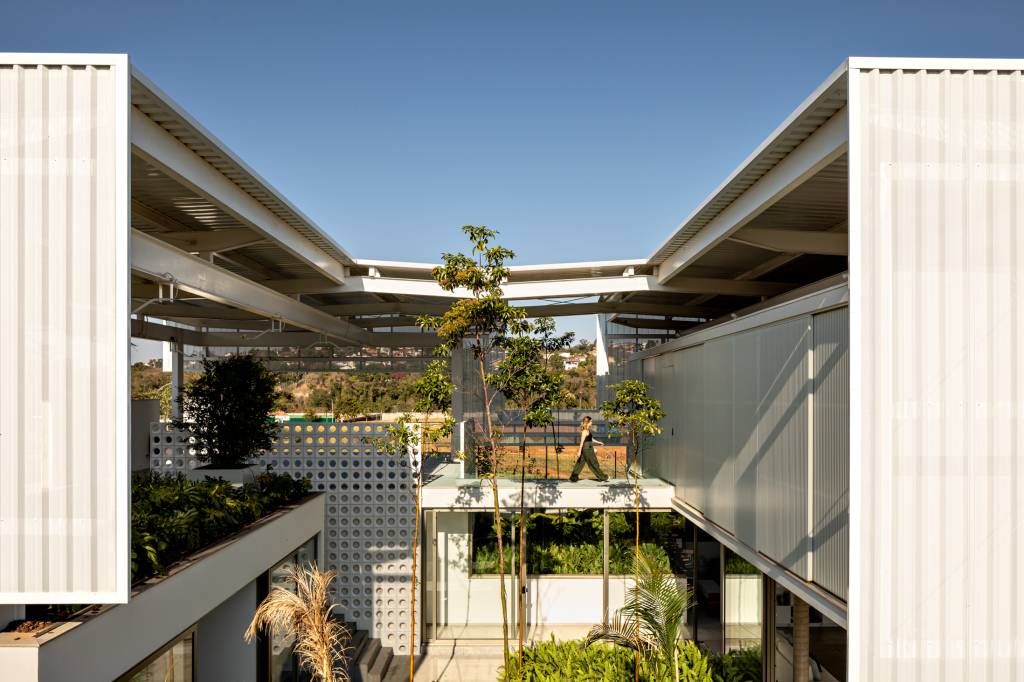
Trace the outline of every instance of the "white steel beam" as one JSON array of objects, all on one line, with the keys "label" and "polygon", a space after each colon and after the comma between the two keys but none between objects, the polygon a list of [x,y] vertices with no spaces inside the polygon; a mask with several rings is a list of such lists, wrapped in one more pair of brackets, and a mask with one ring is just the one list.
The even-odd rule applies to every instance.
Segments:
[{"label": "white steel beam", "polygon": [[849,131],[848,110],[845,106],[712,220],[694,236],[668,256],[659,267],[658,282],[664,284],[678,276],[685,268],[809,178],[845,153],[848,149]]},{"label": "white steel beam", "polygon": [[[601,313],[627,313],[679,316],[713,317],[725,311],[713,306],[699,306],[688,303],[683,304],[663,303],[637,303],[606,301],[591,302],[532,305],[522,307],[530,318],[596,314]],[[318,306],[322,311],[338,315],[370,315],[374,314],[437,315],[443,314],[450,307],[450,303],[426,303],[383,302],[379,303],[337,304]]]},{"label": "white steel beam", "polygon": [[[146,320],[133,319],[131,323],[131,337],[163,341],[178,341],[188,345],[200,347],[232,346],[245,347],[303,347],[312,345],[324,339],[324,334],[306,331],[263,332],[257,331],[206,332],[161,324]],[[439,344],[436,335],[429,333],[373,333],[368,338],[368,344],[350,344],[359,347],[378,347],[382,348],[411,347],[431,348]]]},{"label": "white steel beam", "polygon": [[[506,300],[524,300],[604,295],[627,292],[684,293],[709,293],[744,296],[772,296],[792,288],[793,284],[773,282],[760,282],[690,277],[677,278],[668,285],[661,283],[652,275],[620,277],[597,277],[527,282],[510,282],[501,287]],[[349,277],[345,285],[333,288],[324,286],[302,293],[368,293],[448,298],[466,298],[471,295],[468,290],[458,289],[452,292],[444,291],[435,281],[379,277]]]},{"label": "white steel beam", "polygon": [[218,230],[204,232],[196,231],[160,233],[158,237],[190,252],[209,252],[220,253],[268,241],[265,237],[246,228]]},{"label": "white steel beam", "polygon": [[286,250],[324,274],[328,278],[339,283],[345,280],[344,265],[318,247],[175,138],[139,110],[131,108],[131,138],[133,151],[197,193],[213,202],[265,237],[279,244]]},{"label": "white steel beam", "polygon": [[181,289],[209,299],[271,319],[277,319],[292,325],[362,345],[368,336],[367,332],[345,321],[340,320],[287,296],[189,254],[152,236],[132,230],[132,269],[162,281],[170,274]]},{"label": "white steel beam", "polygon": [[842,233],[766,228],[743,228],[732,235],[729,240],[757,247],[784,253],[795,253],[844,256],[848,254],[848,236]]}]

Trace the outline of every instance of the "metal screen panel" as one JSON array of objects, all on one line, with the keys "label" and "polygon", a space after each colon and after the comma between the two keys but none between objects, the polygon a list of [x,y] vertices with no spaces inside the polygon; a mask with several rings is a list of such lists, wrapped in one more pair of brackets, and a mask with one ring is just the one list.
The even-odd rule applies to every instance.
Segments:
[{"label": "metal screen panel", "polygon": [[0,54],[0,603],[110,603],[128,600],[129,345],[128,318],[128,64],[126,56],[23,55]]},{"label": "metal screen panel", "polygon": [[848,592],[849,538],[849,338],[848,309],[844,308],[813,316],[814,370],[813,403],[813,581],[844,600]]},{"label": "metal screen panel", "polygon": [[1024,387],[1024,237],[1024,82],[1019,65],[975,70],[968,61],[955,70],[854,69],[850,74],[851,292],[850,679],[883,682],[913,679],[986,681],[1024,679],[1020,633],[1024,628],[1024,411],[1020,408]]},{"label": "metal screen panel", "polygon": [[[331,590],[339,614],[380,640],[398,655],[409,655],[409,626],[412,573],[412,540],[415,515],[414,480],[407,456],[390,454],[378,448],[376,440],[386,435],[386,422],[290,422],[282,424],[270,452],[257,459],[256,470],[272,467],[272,471],[310,480],[312,490],[325,492],[324,555],[327,567],[336,571],[338,576]],[[156,472],[172,474],[185,473],[199,465],[188,433],[174,430],[169,424],[158,422],[151,425],[150,468]],[[422,597],[418,588],[416,599],[417,624]]]}]

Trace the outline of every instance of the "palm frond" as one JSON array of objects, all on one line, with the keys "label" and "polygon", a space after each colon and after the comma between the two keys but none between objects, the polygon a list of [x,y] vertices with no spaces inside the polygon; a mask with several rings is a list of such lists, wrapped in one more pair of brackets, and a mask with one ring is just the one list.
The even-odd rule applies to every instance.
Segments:
[{"label": "palm frond", "polygon": [[642,550],[634,560],[634,570],[639,578],[635,586],[627,591],[625,606],[618,610],[611,624],[592,628],[584,643],[588,646],[598,641],[605,641],[634,650],[639,649],[645,656],[655,653],[666,662],[672,661],[674,652],[682,631],[682,625],[686,612],[693,604],[692,592],[678,584],[677,580],[656,557]]},{"label": "palm frond", "polygon": [[251,622],[244,635],[246,641],[251,642],[260,630],[294,640],[293,649],[299,660],[300,665],[322,682],[348,682],[349,678],[346,669],[347,657],[344,644],[350,638],[347,629],[332,616],[333,605],[329,596],[330,583],[335,579],[335,571],[320,571],[314,563],[305,567],[285,566],[285,580],[294,587],[294,592],[279,586],[272,589],[258,607]]}]

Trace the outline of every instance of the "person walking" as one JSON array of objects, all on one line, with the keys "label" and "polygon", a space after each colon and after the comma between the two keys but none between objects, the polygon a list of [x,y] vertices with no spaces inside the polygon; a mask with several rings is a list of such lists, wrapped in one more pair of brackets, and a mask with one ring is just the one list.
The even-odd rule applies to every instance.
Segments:
[{"label": "person walking", "polygon": [[569,480],[577,483],[579,476],[585,464],[593,472],[597,480],[602,482],[607,481],[608,477],[600,468],[593,445],[604,445],[603,442],[595,440],[592,433],[592,420],[591,416],[585,416],[581,423],[580,440],[577,459]]}]

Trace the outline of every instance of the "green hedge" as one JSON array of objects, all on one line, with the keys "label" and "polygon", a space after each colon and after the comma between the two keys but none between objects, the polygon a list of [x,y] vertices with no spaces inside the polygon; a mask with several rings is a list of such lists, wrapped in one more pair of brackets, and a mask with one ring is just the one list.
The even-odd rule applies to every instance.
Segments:
[{"label": "green hedge", "polygon": [[212,545],[281,507],[300,500],[310,492],[308,480],[267,472],[258,476],[255,482],[238,487],[226,482],[209,479],[199,482],[190,481],[181,476],[163,476],[147,473],[134,475],[132,482],[132,584],[163,573],[170,565],[203,548]]},{"label": "green hedge", "polygon": [[[596,644],[585,648],[579,640],[558,641],[552,636],[552,640],[528,646],[523,653],[523,669],[520,674],[517,655],[514,651],[508,666],[499,670],[498,682],[621,682],[634,679],[635,653],[631,650],[610,645]],[[711,654],[690,641],[679,643],[679,679],[683,682],[761,682],[761,648],[752,648],[721,654]],[[670,667],[656,661],[641,660],[640,682],[667,682],[673,680]]]},{"label": "green hedge", "polygon": [[[601,575],[603,571],[602,543],[603,517],[600,510],[569,510],[552,514],[534,512],[527,515],[527,572],[532,575]],[[680,575],[684,571],[681,562],[685,520],[679,513],[645,513],[641,533],[641,544],[648,552]],[[609,513],[610,552],[609,561],[611,575],[626,575],[632,572],[635,532],[633,516],[622,512]],[[477,514],[474,520],[473,539],[473,574],[493,574],[497,572],[497,543],[489,514]],[[505,523],[506,571],[511,571],[511,523]]]}]

